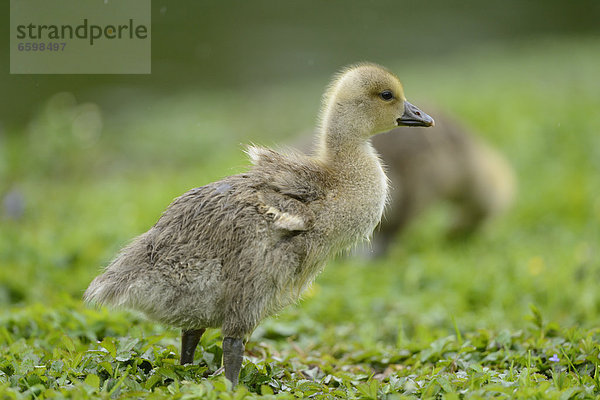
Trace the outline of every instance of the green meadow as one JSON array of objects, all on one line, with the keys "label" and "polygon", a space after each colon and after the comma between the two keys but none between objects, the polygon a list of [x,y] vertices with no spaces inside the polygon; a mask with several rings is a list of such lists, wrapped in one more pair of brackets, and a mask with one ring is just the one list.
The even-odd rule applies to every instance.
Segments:
[{"label": "green meadow", "polygon": [[150,228],[172,199],[185,191],[247,168],[244,144],[276,145],[312,133],[327,75],[274,86],[179,93],[169,96],[147,96],[108,112],[65,93],[55,94],[34,111],[26,126],[0,136],[0,192],[6,198],[0,229],[0,399],[139,399],[243,399],[247,398],[452,399],[591,399],[600,397],[600,67],[599,38],[531,41],[513,46],[475,48],[425,65],[399,62],[386,65],[403,79],[407,97],[426,111],[427,102],[454,114],[509,158],[518,178],[518,197],[509,212],[480,234],[464,241],[447,241],[443,233],[449,210],[440,204],[415,221],[384,258],[371,260],[347,254],[330,263],[298,304],[263,322],[249,339],[239,387],[233,390],[220,371],[221,341],[219,330],[207,331],[196,354],[196,366],[179,366],[179,332],[127,311],[87,308],[80,298],[89,283],[128,240]]}]

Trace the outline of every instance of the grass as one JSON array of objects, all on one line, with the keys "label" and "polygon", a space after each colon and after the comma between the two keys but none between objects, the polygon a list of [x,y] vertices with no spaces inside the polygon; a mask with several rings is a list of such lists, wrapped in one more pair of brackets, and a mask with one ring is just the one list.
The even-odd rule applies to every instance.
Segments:
[{"label": "grass", "polygon": [[270,144],[312,129],[320,92],[326,80],[293,82],[287,87],[263,88],[257,93],[207,93],[143,100],[117,114],[105,115],[93,105],[78,104],[68,95],[57,95],[36,112],[28,128],[0,137],[0,193],[15,193],[24,199],[25,209],[22,218],[1,220],[0,235],[0,398],[104,398],[193,399],[294,398],[298,397],[375,399],[432,398],[456,399],[503,398],[583,399],[600,397],[600,296],[597,286],[600,276],[600,135],[600,88],[596,68],[600,63],[597,38],[525,44],[503,49],[485,50],[430,66],[389,65],[403,77],[409,99],[428,98],[457,114],[507,155],[519,175],[519,197],[512,211],[484,233],[466,242],[443,241],[444,208],[435,208],[411,227],[386,258],[372,262],[345,256],[328,266],[301,303],[264,322],[251,337],[241,377],[242,385],[233,392],[219,370],[221,353],[219,332],[211,329],[202,339],[195,366],[178,366],[178,332],[146,320],[133,313],[88,309],[80,301],[84,288],[122,245],[151,226],[171,199],[186,190],[243,169],[246,162],[239,143],[256,142]]}]

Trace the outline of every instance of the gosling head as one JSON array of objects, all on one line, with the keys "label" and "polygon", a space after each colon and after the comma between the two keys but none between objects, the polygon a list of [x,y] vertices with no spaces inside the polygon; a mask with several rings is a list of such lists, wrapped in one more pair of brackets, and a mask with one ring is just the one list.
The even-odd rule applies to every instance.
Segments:
[{"label": "gosling head", "polygon": [[322,132],[328,134],[338,134],[344,132],[366,138],[378,133],[388,131],[398,126],[434,126],[434,119],[406,100],[400,80],[392,73],[386,69],[376,64],[365,63],[352,66],[342,71],[332,83],[325,95],[322,116]]}]

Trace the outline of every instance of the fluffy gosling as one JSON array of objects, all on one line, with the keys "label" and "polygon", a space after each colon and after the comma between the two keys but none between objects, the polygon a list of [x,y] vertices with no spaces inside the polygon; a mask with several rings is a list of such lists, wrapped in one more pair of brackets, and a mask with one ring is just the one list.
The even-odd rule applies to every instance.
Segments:
[{"label": "fluffy gosling", "polygon": [[314,156],[291,152],[283,153],[260,147],[250,147],[247,151],[253,166],[247,171],[192,190],[175,199],[152,228],[123,249],[102,274],[93,280],[84,295],[86,302],[135,309],[162,323],[182,328],[181,364],[191,363],[199,340],[206,328],[221,328],[223,336],[223,360],[226,377],[236,386],[243,358],[244,342],[261,320],[296,300],[332,256],[369,236],[380,220],[388,193],[386,175],[370,142],[371,136],[401,126],[433,126],[433,119],[406,100],[400,80],[385,68],[372,64],[359,64],[346,69],[336,76],[325,94],[322,106],[318,150]]}]

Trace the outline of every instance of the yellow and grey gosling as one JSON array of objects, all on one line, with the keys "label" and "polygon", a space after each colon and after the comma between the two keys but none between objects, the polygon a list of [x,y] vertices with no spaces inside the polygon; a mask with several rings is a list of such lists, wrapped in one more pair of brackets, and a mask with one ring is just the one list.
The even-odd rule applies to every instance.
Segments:
[{"label": "yellow and grey gosling", "polygon": [[387,196],[387,179],[370,141],[373,135],[401,126],[432,126],[433,119],[406,101],[401,83],[390,71],[373,64],[359,64],[348,68],[335,77],[323,98],[318,151],[314,157],[298,153],[280,153],[266,148],[250,147],[247,151],[253,165],[248,171],[192,190],[175,199],[152,228],[123,249],[102,274],[91,283],[84,296],[86,302],[135,309],[160,322],[182,328],[181,364],[191,363],[198,342],[205,328],[221,328],[223,336],[223,360],[226,377],[236,386],[244,352],[244,342],[261,320],[297,300],[304,289],[310,284],[329,258],[369,236],[381,218]]}]

